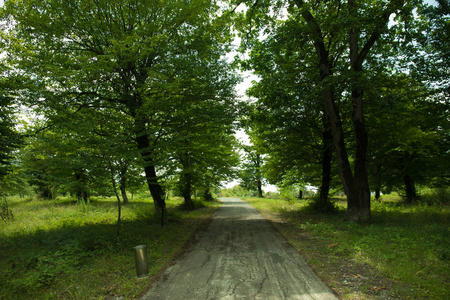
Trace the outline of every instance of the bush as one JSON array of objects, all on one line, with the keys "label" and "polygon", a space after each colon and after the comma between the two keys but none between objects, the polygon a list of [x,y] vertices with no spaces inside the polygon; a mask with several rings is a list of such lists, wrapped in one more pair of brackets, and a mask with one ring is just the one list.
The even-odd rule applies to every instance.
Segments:
[{"label": "bush", "polygon": [[450,188],[446,187],[441,187],[443,188],[437,188],[427,193],[424,193],[419,199],[419,203],[431,206],[445,206],[450,204]]},{"label": "bush", "polygon": [[0,216],[1,220],[5,221],[7,220],[11,220],[15,217],[14,216],[11,210],[9,209],[7,201],[6,196],[1,197],[0,195]]},{"label": "bush", "polygon": [[334,213],[338,211],[338,207],[335,203],[330,201],[329,199],[325,201],[322,199],[320,199],[319,195],[315,195],[309,200],[308,204],[307,209],[311,211],[316,212],[330,214]]}]

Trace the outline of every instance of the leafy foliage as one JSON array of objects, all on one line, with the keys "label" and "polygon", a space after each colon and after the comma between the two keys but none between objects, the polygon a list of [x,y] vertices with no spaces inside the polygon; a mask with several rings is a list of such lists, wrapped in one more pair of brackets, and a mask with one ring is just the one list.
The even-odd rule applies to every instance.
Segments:
[{"label": "leafy foliage", "polygon": [[[232,124],[236,114],[234,86],[239,79],[223,57],[229,46],[231,39],[227,15],[220,15],[219,6],[213,1],[198,0],[189,2],[172,0],[163,2],[109,1],[67,1],[6,1],[2,18],[8,21],[9,29],[3,35],[9,56],[8,63],[15,71],[10,74],[22,79],[18,100],[25,105],[33,107],[44,123],[43,129],[53,128],[54,132],[83,145],[70,161],[78,170],[79,191],[86,195],[88,182],[95,176],[89,166],[102,164],[113,167],[113,177],[122,188],[137,175],[131,175],[137,164],[141,166],[156,206],[164,212],[164,201],[161,197],[164,176],[173,174],[175,160],[184,153],[184,141],[201,137],[201,143],[214,140],[226,148],[232,145]],[[221,163],[217,160],[214,170],[227,173],[231,163],[223,159]],[[194,150],[200,152],[214,147],[202,145]],[[134,165],[125,173],[125,165]],[[226,155],[217,153],[217,147],[213,155]]]}]

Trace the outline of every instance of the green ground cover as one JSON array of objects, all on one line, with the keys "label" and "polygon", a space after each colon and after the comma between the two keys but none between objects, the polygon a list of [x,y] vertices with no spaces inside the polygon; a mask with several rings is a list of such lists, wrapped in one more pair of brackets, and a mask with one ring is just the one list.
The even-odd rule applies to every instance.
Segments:
[{"label": "green ground cover", "polygon": [[116,237],[117,211],[117,201],[113,198],[93,198],[88,205],[66,198],[48,201],[13,198],[8,200],[8,205],[14,215],[14,220],[0,221],[0,299],[101,299],[113,296],[123,296],[127,299],[136,297],[144,291],[152,278],[136,279],[136,274],[133,247],[142,244],[147,245],[151,276],[155,274],[178,254],[194,232],[204,223],[218,206],[217,202],[197,202],[202,208],[189,212],[180,209],[181,199],[168,200],[168,222],[161,228],[159,218],[155,217],[152,200],[147,196],[135,197],[122,210],[122,227],[120,236]]},{"label": "green ground cover", "polygon": [[332,215],[317,214],[309,209],[306,201],[297,201],[290,203],[277,199],[244,198],[252,205],[262,212],[287,239],[297,248],[325,282],[337,292],[342,299],[450,299],[450,235],[449,224],[450,210],[448,206],[433,207],[424,205],[416,206],[403,205],[400,201],[374,202],[372,206],[372,223],[363,225],[345,221],[345,202],[337,200],[338,212]]}]

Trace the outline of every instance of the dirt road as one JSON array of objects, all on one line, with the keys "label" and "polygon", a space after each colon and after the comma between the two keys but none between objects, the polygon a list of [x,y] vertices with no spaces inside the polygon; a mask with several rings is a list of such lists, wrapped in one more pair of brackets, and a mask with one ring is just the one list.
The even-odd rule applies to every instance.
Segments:
[{"label": "dirt road", "polygon": [[337,299],[327,287],[314,273],[295,249],[291,246],[287,242],[258,211],[245,202],[235,198],[222,198],[223,206],[214,213],[212,222],[206,231],[199,232],[196,236],[197,241],[191,251],[187,253],[166,270],[160,281],[155,282],[151,288],[142,299],[194,299],[198,300],[207,299]]}]

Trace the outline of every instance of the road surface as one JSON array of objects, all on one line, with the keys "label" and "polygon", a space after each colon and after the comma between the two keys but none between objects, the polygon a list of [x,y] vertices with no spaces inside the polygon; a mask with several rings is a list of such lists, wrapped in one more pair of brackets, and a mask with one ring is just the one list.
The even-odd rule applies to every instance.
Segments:
[{"label": "road surface", "polygon": [[198,232],[195,237],[196,241],[191,251],[187,253],[175,262],[173,266],[167,268],[160,280],[155,282],[142,299],[168,299],[173,300],[180,299],[193,299],[197,300],[212,299],[337,299],[327,286],[319,279],[296,250],[286,241],[258,211],[242,200],[235,198],[221,198],[223,205],[214,213],[212,221],[207,230]]}]

